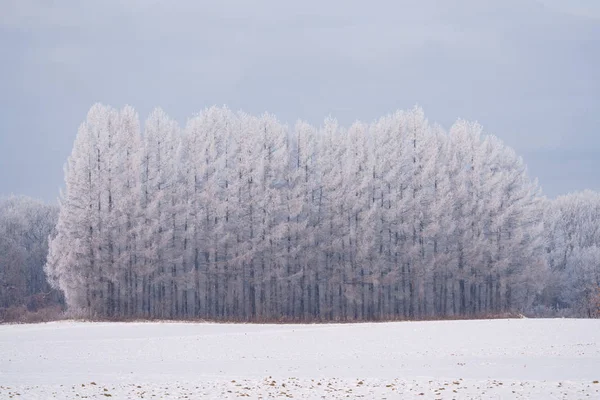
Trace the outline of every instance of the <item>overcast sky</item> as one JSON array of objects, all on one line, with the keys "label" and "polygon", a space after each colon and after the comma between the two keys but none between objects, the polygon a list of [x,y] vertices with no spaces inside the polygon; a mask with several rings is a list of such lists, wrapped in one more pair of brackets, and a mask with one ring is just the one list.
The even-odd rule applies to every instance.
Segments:
[{"label": "overcast sky", "polygon": [[213,103],[253,113],[271,112],[290,125],[301,118],[317,125],[329,114],[346,125],[357,119],[369,121],[395,110],[421,105],[429,119],[448,127],[458,117],[479,121],[489,133],[495,134],[519,152],[549,197],[585,188],[600,189],[600,0],[418,0],[371,1],[271,0],[205,2],[193,0],[109,0],[99,1],[0,0],[0,195],[23,194],[54,202],[63,184],[63,168],[78,128],[92,103],[101,102],[120,107],[130,103],[144,119],[152,108],[159,105],[180,122]]}]

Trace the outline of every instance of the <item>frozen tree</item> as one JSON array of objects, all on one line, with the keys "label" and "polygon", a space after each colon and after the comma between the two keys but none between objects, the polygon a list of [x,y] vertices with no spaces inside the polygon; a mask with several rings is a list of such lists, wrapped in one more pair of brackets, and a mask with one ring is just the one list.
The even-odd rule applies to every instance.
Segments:
[{"label": "frozen tree", "polygon": [[298,283],[298,316],[302,319],[308,319],[315,318],[318,314],[318,287],[316,283],[317,278],[315,268],[310,268],[318,262],[314,250],[317,228],[316,224],[317,184],[317,132],[315,128],[304,122],[297,122],[294,131],[296,158],[294,173],[291,188],[292,192],[291,196],[296,203],[295,223],[296,231],[294,237],[296,252],[294,256],[294,262],[297,273],[292,275]]},{"label": "frozen tree", "polygon": [[179,146],[179,127],[160,109],[155,109],[145,122],[143,141],[143,152],[141,158],[141,184],[140,217],[138,228],[141,241],[140,246],[142,257],[141,273],[142,277],[142,308],[147,316],[164,318],[169,316],[175,293],[167,294],[167,288],[173,291],[179,256],[175,237],[176,233],[175,203],[178,184],[175,160]]},{"label": "frozen tree", "polygon": [[121,110],[115,134],[115,150],[112,155],[114,161],[115,175],[115,183],[111,200],[114,205],[115,219],[114,234],[116,235],[115,242],[115,253],[114,257],[116,266],[114,281],[113,295],[116,299],[113,312],[119,315],[128,317],[138,313],[139,292],[137,287],[138,283],[138,272],[136,268],[138,264],[138,238],[137,222],[140,200],[141,136],[138,115],[132,107],[126,106]]},{"label": "frozen tree", "polygon": [[[127,293],[127,305],[133,300],[132,282],[124,283],[125,275],[133,270],[133,259],[129,263],[124,260],[135,255],[132,240],[134,225],[133,217],[137,210],[137,153],[139,149],[139,125],[135,112],[127,107],[120,113],[112,108],[97,104],[92,107],[85,122],[80,126],[71,155],[65,168],[65,191],[61,197],[61,209],[55,233],[51,238],[46,270],[52,283],[64,291],[67,303],[73,312],[83,311],[88,315],[114,315],[117,311],[122,312],[122,290]],[[130,285],[129,291],[125,290],[125,285]]]},{"label": "frozen tree", "polygon": [[65,190],[60,199],[61,208],[56,228],[56,234],[51,238],[46,269],[50,281],[64,292],[67,305],[72,312],[85,312],[91,315],[97,310],[97,280],[98,276],[97,251],[98,222],[97,218],[99,194],[97,189],[99,178],[98,173],[99,165],[98,160],[97,137],[92,128],[94,121],[98,119],[98,114],[105,114],[105,107],[96,104],[89,112],[87,120],[80,126],[72,152],[65,167]]}]

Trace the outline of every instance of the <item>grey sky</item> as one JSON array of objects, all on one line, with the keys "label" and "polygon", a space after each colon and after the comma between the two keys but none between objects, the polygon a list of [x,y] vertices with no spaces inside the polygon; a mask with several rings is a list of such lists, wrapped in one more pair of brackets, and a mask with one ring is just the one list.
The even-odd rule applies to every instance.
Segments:
[{"label": "grey sky", "polygon": [[421,104],[430,120],[448,126],[458,117],[480,121],[489,133],[496,134],[523,155],[532,176],[538,177],[545,193],[551,196],[585,188],[600,190],[600,136],[600,2],[593,0],[485,0],[319,1],[243,0],[218,2],[149,0],[93,1],[0,0],[0,194],[24,194],[54,202],[63,183],[63,165],[70,152],[76,130],[91,105],[99,101],[119,107],[131,103],[144,119],[154,106],[160,106],[181,123],[204,107],[216,104],[253,113],[270,112],[292,125],[299,117],[317,125],[330,113],[346,125],[357,119],[369,121],[396,109]]}]

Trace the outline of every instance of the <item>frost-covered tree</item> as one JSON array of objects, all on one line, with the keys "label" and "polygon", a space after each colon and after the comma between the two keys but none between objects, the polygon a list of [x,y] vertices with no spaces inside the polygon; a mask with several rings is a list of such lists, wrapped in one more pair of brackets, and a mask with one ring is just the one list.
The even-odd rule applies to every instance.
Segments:
[{"label": "frost-covered tree", "polygon": [[91,315],[96,308],[96,281],[97,277],[96,254],[97,247],[94,240],[97,235],[97,225],[96,214],[98,209],[96,188],[97,184],[98,156],[94,146],[97,140],[90,126],[95,114],[105,110],[101,105],[95,105],[88,114],[88,118],[79,128],[71,154],[65,167],[65,190],[61,196],[59,217],[56,228],[56,234],[50,241],[46,269],[50,282],[65,293],[66,303],[72,312],[84,311]]},{"label": "frost-covered tree", "polygon": [[176,211],[176,197],[179,184],[177,174],[177,166],[175,162],[179,148],[179,129],[177,124],[160,109],[155,109],[145,122],[141,163],[141,174],[140,215],[138,226],[142,264],[141,268],[142,284],[142,308],[147,316],[165,318],[171,316],[171,308],[175,302],[175,280],[180,259],[178,247]]},{"label": "frost-covered tree", "polygon": [[114,302],[114,313],[126,317],[137,314],[139,310],[138,270],[136,268],[138,264],[138,237],[139,233],[137,227],[140,198],[141,137],[140,127],[138,115],[132,107],[126,106],[120,112],[115,134],[115,147],[113,152],[115,184],[111,194],[111,201],[114,207],[114,220],[115,250],[114,259],[115,271],[113,292]]}]

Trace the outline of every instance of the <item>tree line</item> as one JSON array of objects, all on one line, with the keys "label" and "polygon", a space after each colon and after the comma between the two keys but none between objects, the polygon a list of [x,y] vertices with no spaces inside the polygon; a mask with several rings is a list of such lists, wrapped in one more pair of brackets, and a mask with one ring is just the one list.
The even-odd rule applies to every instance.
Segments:
[{"label": "tree line", "polygon": [[541,302],[552,309],[563,310],[563,314],[593,317],[600,317],[600,223],[600,193],[587,190],[582,192],[561,196],[547,203],[545,221],[547,262],[551,273],[547,276]]},{"label": "tree line", "polygon": [[[46,271],[50,283],[63,291],[70,311],[83,316],[114,318],[194,318],[253,321],[343,321],[441,317],[470,317],[569,309],[587,299],[577,312],[591,314],[594,284],[599,287],[597,253],[598,235],[574,244],[587,220],[581,214],[597,215],[597,194],[582,195],[594,206],[573,209],[571,199],[545,200],[536,182],[529,178],[521,157],[494,136],[484,135],[479,124],[458,120],[448,131],[428,122],[420,108],[396,112],[369,124],[358,122],[346,129],[329,117],[319,128],[300,121],[290,128],[268,113],[258,117],[220,107],[209,108],[189,119],[182,129],[160,109],[153,110],[142,128],[137,114],[131,106],[118,110],[99,104],[93,106],[79,129],[65,169],[65,190],[61,195],[58,222],[50,240]],[[596,274],[587,292],[569,275],[571,287],[563,287],[564,277],[583,266]],[[591,279],[594,274],[585,272],[580,279]]]},{"label": "tree line", "polygon": [[[51,288],[46,278],[44,267],[48,250],[48,237],[54,229],[58,216],[59,210],[57,206],[53,206],[22,196],[11,196],[0,199],[0,321],[20,319],[27,312],[35,313],[50,306],[59,306],[63,303],[60,292]],[[57,314],[60,310],[53,309],[53,315]],[[47,312],[45,316],[51,317]]]}]

